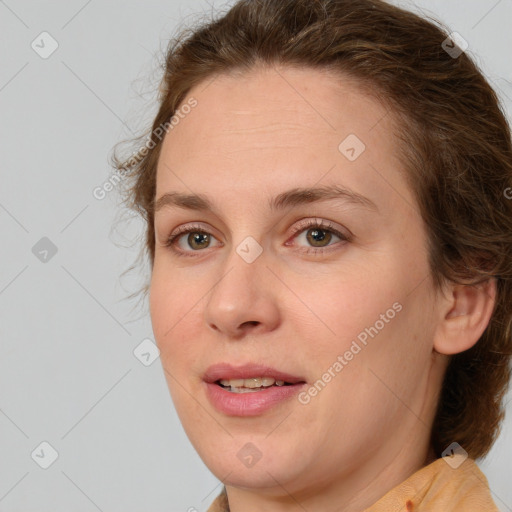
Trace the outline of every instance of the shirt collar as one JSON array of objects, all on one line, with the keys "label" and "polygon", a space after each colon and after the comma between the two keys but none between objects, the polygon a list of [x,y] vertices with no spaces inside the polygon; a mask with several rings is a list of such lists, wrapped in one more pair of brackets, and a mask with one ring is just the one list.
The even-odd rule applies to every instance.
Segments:
[{"label": "shirt collar", "polygon": [[[417,471],[403,482],[388,492],[365,512],[389,512],[390,510],[398,512],[445,512],[449,510],[458,510],[466,512],[499,512],[492,498],[487,479],[474,460],[468,458],[464,460],[447,457],[438,459]],[[225,487],[209,508],[207,512],[230,512]]]}]

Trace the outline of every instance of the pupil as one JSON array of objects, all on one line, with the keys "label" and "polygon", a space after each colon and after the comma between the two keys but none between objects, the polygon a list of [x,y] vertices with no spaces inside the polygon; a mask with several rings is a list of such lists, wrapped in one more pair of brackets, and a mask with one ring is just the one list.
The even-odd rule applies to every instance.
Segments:
[{"label": "pupil", "polygon": [[310,236],[308,233],[308,241],[313,245],[317,244],[319,243],[321,247],[324,240],[330,241],[331,234],[326,235],[326,231],[324,230],[316,229],[312,229],[308,232],[312,234]]},{"label": "pupil", "polygon": [[194,247],[194,244],[198,244],[200,248],[204,246],[206,241],[206,246],[207,244],[209,235],[205,233],[200,233],[196,232],[194,233],[190,233],[188,239],[188,241],[191,247]]}]

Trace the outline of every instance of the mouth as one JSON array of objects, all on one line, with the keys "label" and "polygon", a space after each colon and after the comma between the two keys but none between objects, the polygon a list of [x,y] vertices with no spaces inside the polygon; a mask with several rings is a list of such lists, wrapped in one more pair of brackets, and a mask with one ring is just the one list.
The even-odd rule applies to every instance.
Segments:
[{"label": "mouth", "polygon": [[203,376],[203,380],[207,383],[214,383],[226,388],[241,389],[256,389],[256,390],[273,386],[279,386],[292,385],[306,382],[303,377],[284,372],[268,366],[253,363],[249,363],[241,366],[234,366],[227,363],[219,363],[209,367]]},{"label": "mouth", "polygon": [[252,377],[247,379],[219,379],[214,383],[229,391],[235,393],[257,392],[274,386],[290,386],[294,384],[283,380],[278,380],[273,377]]},{"label": "mouth", "polygon": [[203,377],[206,387],[206,393],[212,404],[222,413],[232,416],[253,416],[261,414],[267,410],[297,395],[306,383],[306,379],[270,367],[256,364],[248,364],[236,367],[226,363],[221,363],[209,367]]}]

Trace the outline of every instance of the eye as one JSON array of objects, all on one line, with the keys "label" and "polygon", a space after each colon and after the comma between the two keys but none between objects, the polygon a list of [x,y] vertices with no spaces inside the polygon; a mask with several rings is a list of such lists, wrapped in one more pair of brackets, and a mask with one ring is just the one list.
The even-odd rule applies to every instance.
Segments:
[{"label": "eye", "polygon": [[[330,247],[335,244],[329,243],[337,238],[343,244],[351,239],[351,234],[344,234],[328,221],[317,219],[308,219],[298,223],[293,232],[292,239],[301,241],[311,245],[309,248],[300,247],[299,251],[303,253],[312,254],[324,253],[331,250]],[[200,225],[186,225],[177,229],[168,239],[165,246],[170,248],[173,252],[179,256],[193,256],[199,252],[211,247],[212,240],[218,240],[204,228]],[[286,241],[285,246],[293,245]]]},{"label": "eye", "polygon": [[[301,248],[300,252],[316,254],[324,252],[332,246],[333,236],[343,242],[350,241],[350,234],[344,234],[328,221],[313,219],[309,219],[299,223],[294,231],[293,241],[301,241],[311,245],[309,248]],[[286,245],[290,245],[287,241]]]},{"label": "eye", "polygon": [[[188,225],[180,228],[170,236],[164,246],[171,248],[176,254],[189,256],[191,252],[196,252],[209,247],[212,239],[216,240],[214,236],[208,232],[200,225]],[[183,235],[189,235],[186,237]],[[191,247],[192,251],[189,250]]]}]

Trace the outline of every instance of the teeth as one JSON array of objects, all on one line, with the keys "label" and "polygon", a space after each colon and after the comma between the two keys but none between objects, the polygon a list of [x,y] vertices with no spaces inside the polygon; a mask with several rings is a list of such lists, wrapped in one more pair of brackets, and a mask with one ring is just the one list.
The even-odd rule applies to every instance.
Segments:
[{"label": "teeth", "polygon": [[244,379],[232,379],[226,380],[224,379],[220,381],[221,384],[225,386],[237,387],[241,387],[244,386]]},{"label": "teeth", "polygon": [[285,385],[283,380],[277,380],[271,377],[258,377],[260,378],[238,379],[221,379],[220,382],[223,386],[227,386],[231,387],[231,391],[236,391],[241,392],[241,389],[244,388],[255,389],[265,387],[269,387],[273,385],[281,386]]}]

